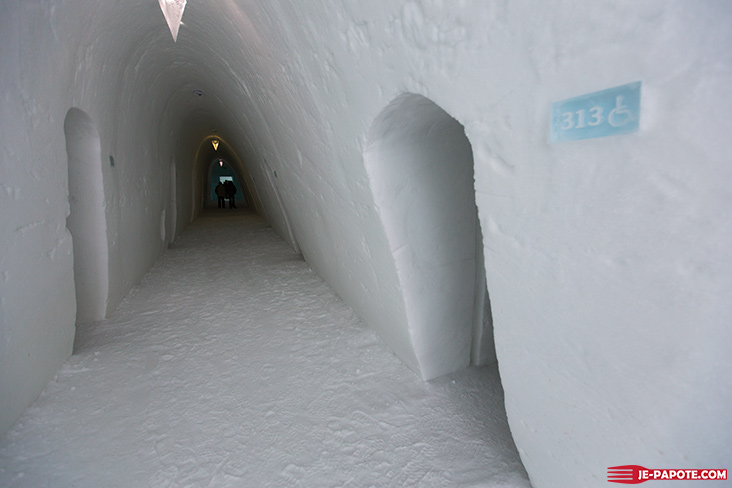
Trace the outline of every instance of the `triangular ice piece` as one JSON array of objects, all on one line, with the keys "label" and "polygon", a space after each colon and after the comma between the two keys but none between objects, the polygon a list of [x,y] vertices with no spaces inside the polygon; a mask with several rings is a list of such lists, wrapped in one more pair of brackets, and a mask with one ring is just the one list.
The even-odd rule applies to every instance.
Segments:
[{"label": "triangular ice piece", "polygon": [[186,0],[158,0],[160,6],[168,25],[174,41],[174,43],[177,39],[178,31],[181,23],[183,14],[186,4]]}]

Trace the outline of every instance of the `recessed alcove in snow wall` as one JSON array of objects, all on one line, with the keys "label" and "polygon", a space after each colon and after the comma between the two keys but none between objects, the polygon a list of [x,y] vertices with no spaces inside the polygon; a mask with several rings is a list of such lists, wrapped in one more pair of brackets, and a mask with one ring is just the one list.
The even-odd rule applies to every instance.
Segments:
[{"label": "recessed alcove in snow wall", "polygon": [[404,298],[408,329],[422,377],[427,380],[467,367],[471,360],[471,345],[475,344],[472,353],[473,363],[486,363],[495,359],[482,255],[482,241],[474,195],[472,149],[461,124],[429,99],[416,94],[405,94],[396,98],[377,117],[368,135],[364,159],[374,197],[393,256]]},{"label": "recessed alcove in snow wall", "polygon": [[98,131],[91,117],[81,109],[73,108],[67,112],[64,124],[68,165],[68,182],[70,213],[67,219],[67,227],[73,238],[74,274],[77,308],[76,323],[84,323],[105,319],[109,285],[108,276],[108,256],[107,231],[104,199],[101,148]]},{"label": "recessed alcove in snow wall", "polygon": [[167,213],[166,232],[168,243],[173,242],[176,237],[177,213],[177,172],[175,160],[171,158],[170,167],[169,206],[168,205],[169,210]]}]

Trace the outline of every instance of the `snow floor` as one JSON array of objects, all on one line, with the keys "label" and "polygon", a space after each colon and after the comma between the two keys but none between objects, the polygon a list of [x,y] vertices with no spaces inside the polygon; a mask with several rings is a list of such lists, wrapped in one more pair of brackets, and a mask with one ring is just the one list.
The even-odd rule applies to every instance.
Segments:
[{"label": "snow floor", "polygon": [[225,209],[206,212],[185,231],[107,320],[78,328],[76,350],[41,395],[7,434],[0,438],[0,486],[5,487],[412,487],[531,487],[509,432],[503,402],[503,394],[496,366],[472,368],[425,383],[399,360],[307,264],[258,215]]}]

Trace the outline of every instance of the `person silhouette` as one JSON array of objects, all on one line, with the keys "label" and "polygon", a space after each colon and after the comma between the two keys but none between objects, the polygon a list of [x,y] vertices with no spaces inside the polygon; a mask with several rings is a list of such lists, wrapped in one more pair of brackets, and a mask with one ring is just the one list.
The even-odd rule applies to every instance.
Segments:
[{"label": "person silhouette", "polygon": [[226,192],[226,196],[229,200],[229,208],[232,209],[236,208],[235,196],[237,191],[236,187],[232,181],[227,180],[224,185]]},{"label": "person silhouette", "polygon": [[225,198],[227,195],[226,188],[223,182],[219,182],[219,183],[215,188],[215,194],[217,195],[218,199],[218,208],[225,208]]}]

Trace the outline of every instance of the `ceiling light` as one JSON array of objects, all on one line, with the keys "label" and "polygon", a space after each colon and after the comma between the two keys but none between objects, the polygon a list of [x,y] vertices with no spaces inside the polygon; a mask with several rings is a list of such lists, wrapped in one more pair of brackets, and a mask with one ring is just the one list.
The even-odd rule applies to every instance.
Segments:
[{"label": "ceiling light", "polygon": [[174,41],[176,41],[180,25],[182,24],[182,17],[186,4],[186,0],[158,0]]}]

